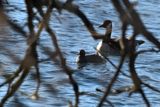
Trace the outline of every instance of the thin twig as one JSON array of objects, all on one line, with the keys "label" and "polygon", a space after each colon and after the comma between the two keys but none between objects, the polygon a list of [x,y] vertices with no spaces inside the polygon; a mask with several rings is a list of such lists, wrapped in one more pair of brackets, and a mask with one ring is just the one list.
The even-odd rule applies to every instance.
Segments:
[{"label": "thin twig", "polygon": [[103,104],[105,100],[109,94],[110,91],[114,83],[117,79],[119,75],[119,73],[122,71],[120,70],[122,66],[126,55],[125,55],[123,56],[122,56],[117,70],[116,71],[116,72],[112,78],[109,84],[108,83],[108,87],[107,87],[105,92],[98,105],[98,107],[102,107]]}]

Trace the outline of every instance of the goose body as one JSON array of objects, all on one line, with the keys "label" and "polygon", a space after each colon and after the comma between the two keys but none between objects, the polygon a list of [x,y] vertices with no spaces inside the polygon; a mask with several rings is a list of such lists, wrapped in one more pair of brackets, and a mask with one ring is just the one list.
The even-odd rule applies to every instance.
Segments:
[{"label": "goose body", "polygon": [[97,46],[96,48],[97,54],[101,55],[105,57],[107,57],[109,55],[120,55],[120,49],[118,48],[110,47],[112,46],[108,45],[109,44],[102,41],[100,41]]},{"label": "goose body", "polygon": [[85,50],[80,50],[78,57],[76,58],[76,62],[79,63],[101,63],[105,62],[105,59],[102,57],[96,54],[86,55]]},{"label": "goose body", "polygon": [[[122,48],[123,48],[121,44],[121,39],[119,39],[111,38],[112,28],[112,22],[109,20],[105,20],[103,24],[98,27],[101,27],[106,28],[105,37],[102,41],[99,42],[96,48],[98,54],[103,55],[101,56],[107,57],[109,55],[120,55],[121,53]],[[142,40],[136,40],[135,42],[136,48],[140,45],[144,43],[144,41]],[[126,38],[125,38],[127,45],[130,45],[131,43],[130,39]]]}]

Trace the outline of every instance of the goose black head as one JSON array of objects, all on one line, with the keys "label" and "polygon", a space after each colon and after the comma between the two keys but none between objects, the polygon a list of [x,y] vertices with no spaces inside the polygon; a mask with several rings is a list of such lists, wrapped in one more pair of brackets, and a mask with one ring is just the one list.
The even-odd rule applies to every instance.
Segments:
[{"label": "goose black head", "polygon": [[112,24],[111,20],[105,20],[102,25],[98,26],[100,27],[107,28],[112,26]]}]

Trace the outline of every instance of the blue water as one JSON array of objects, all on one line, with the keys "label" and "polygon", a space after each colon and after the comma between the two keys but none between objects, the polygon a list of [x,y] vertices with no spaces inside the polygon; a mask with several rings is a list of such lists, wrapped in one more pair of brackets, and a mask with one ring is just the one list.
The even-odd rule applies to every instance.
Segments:
[{"label": "blue water", "polygon": [[[100,99],[103,95],[103,93],[97,92],[96,87],[101,89],[106,87],[110,81],[115,72],[114,67],[110,63],[100,64],[89,64],[81,69],[79,69],[75,61],[77,55],[80,49],[84,49],[88,52],[86,54],[95,53],[95,48],[99,41],[95,41],[91,36],[80,19],[76,16],[66,11],[62,11],[62,14],[58,14],[55,10],[51,19],[50,25],[54,30],[58,40],[61,50],[67,61],[68,66],[69,66],[74,70],[73,77],[77,82],[79,86],[80,91],[88,93],[86,95],[80,96],[80,107],[96,107]],[[36,82],[31,75],[28,76],[18,92],[17,91],[16,95],[9,100],[6,105],[8,107],[15,104],[17,96],[21,102],[31,107],[64,107],[68,106],[68,102],[72,100],[74,104],[74,93],[72,87],[66,74],[58,67],[51,61],[47,61],[40,63],[41,80],[42,80],[41,86],[39,94],[40,98],[37,100],[32,100],[30,97],[36,88]],[[97,27],[106,19],[110,19],[113,23],[113,37],[118,37],[121,33],[120,28],[121,24],[117,14],[109,0],[75,0],[74,3],[78,5],[81,9],[91,21],[96,29],[96,31],[103,34],[104,30]],[[12,60],[8,57],[9,53],[13,54],[20,59],[22,59],[24,54],[27,47],[24,37],[17,33],[16,33],[4,24],[1,28],[0,33],[0,46],[3,50],[4,43],[6,47],[10,52],[0,50],[0,59],[1,69],[9,74],[15,71],[18,67],[18,61]],[[160,74],[160,53],[145,53],[138,57],[136,65],[137,73],[145,82],[154,86],[158,89],[160,88],[159,82],[160,82],[159,76]],[[154,34],[156,38],[160,40],[160,13],[160,1],[146,0],[138,1],[137,7],[135,7],[148,30]],[[109,95],[109,100],[113,103],[115,107],[145,107],[144,102],[140,94],[136,93],[129,97],[128,96],[128,92],[120,94],[114,95]],[[144,88],[145,92],[152,106],[156,107],[160,106],[160,93],[155,92],[145,87]],[[26,14],[15,10],[13,12],[9,12],[10,17],[15,21],[23,25],[26,21]],[[132,85],[132,81],[127,77],[123,75],[120,75],[117,82],[115,83],[114,87],[118,88],[119,87]],[[42,33],[40,40],[40,44],[44,46],[52,47],[52,43],[47,33]],[[144,49],[148,49],[154,46],[141,35],[139,35],[137,39],[141,39],[145,40],[145,44],[139,47],[139,50]],[[12,5],[15,5],[25,11],[25,6],[23,2],[17,1],[11,1]],[[117,64],[118,64],[119,58],[118,56],[109,56],[110,60]],[[39,58],[43,59],[47,58],[43,51],[39,47]],[[128,70],[127,59],[122,70],[129,75]],[[0,91],[1,92],[0,97],[2,97],[6,91],[6,87],[2,87]],[[126,35],[131,35],[132,31],[130,27]],[[4,81],[4,78],[0,77],[0,81]],[[23,92],[29,95],[21,94]],[[30,72],[34,74],[34,70]],[[108,106],[107,102],[105,105]],[[52,88],[48,87],[52,86]]]}]

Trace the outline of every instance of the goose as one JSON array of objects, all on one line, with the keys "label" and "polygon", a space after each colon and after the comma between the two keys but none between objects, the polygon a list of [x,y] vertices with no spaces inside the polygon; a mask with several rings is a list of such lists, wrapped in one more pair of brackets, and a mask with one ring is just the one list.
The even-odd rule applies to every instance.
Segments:
[{"label": "goose", "polygon": [[94,54],[86,55],[86,54],[85,50],[81,49],[77,58],[76,57],[76,62],[79,63],[101,63],[105,62],[105,59],[103,57],[96,54]]},{"label": "goose", "polygon": [[[105,37],[106,38],[101,39],[103,40],[99,42],[96,48],[97,54],[99,54],[105,57],[107,57],[109,55],[120,55],[121,53],[122,48],[123,48],[121,44],[120,46],[121,39],[113,38],[111,38],[112,28],[112,24],[111,20],[105,20],[102,25],[98,26],[101,27],[106,28]],[[135,41],[136,43],[135,42],[136,47],[137,47],[145,42],[142,40],[137,40]],[[130,40],[126,38],[125,41],[126,39],[126,43],[130,44]]]}]

